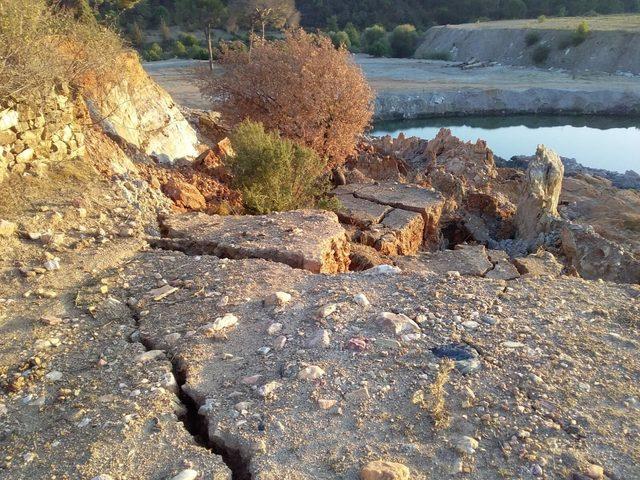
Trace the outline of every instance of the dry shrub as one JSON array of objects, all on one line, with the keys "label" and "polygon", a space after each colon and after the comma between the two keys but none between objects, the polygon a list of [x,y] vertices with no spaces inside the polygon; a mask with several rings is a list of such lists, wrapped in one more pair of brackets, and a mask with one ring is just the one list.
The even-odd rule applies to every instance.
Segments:
[{"label": "dry shrub", "polygon": [[454,362],[450,360],[445,360],[440,364],[438,372],[434,381],[429,387],[428,398],[425,398],[425,393],[421,390],[415,392],[412,398],[412,403],[419,405],[423,409],[428,411],[432,419],[435,429],[443,429],[448,427],[450,423],[450,415],[446,407],[445,394],[446,396],[445,387],[449,380],[451,372],[455,366]]},{"label": "dry shrub", "polygon": [[45,0],[0,0],[0,101],[9,97],[18,98],[38,94],[47,94],[58,81],[74,85],[90,72],[100,76],[115,71],[112,67],[115,60],[123,51],[122,42],[116,34],[92,21],[83,21],[74,18],[71,12],[64,10],[53,10]]},{"label": "dry shrub", "polygon": [[251,53],[235,49],[224,48],[219,59],[222,68],[219,74],[200,73],[200,86],[203,94],[213,101],[229,122],[236,124],[248,118],[260,122],[269,130],[279,130],[283,136],[305,145],[317,152],[320,157],[327,160],[327,169],[342,164],[348,155],[353,152],[358,137],[369,124],[373,111],[372,105],[373,94],[360,68],[354,64],[349,53],[343,49],[336,50],[329,38],[309,34],[299,30],[286,33],[284,40],[257,42]]}]

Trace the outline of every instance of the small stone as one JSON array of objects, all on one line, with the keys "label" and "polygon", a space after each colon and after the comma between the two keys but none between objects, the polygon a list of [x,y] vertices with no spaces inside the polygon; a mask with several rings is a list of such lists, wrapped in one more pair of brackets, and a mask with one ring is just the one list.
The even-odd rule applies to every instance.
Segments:
[{"label": "small stone", "polygon": [[479,323],[475,321],[471,320],[463,322],[462,321],[462,326],[467,330],[474,330],[478,328],[479,327]]},{"label": "small stone", "polygon": [[324,306],[318,309],[316,316],[320,319],[325,318],[334,313],[337,309],[337,304],[333,303]]},{"label": "small stone", "polygon": [[321,367],[314,365],[310,365],[301,370],[298,375],[298,378],[302,380],[308,380],[306,381],[314,380],[318,379],[325,375],[325,371]]},{"label": "small stone", "polygon": [[164,351],[160,350],[151,350],[142,353],[138,355],[133,360],[138,363],[143,363],[154,360],[161,357],[164,357]]},{"label": "small stone", "polygon": [[246,385],[255,385],[262,377],[262,375],[258,374],[256,375],[249,376],[243,377],[240,382]]},{"label": "small stone", "polygon": [[594,480],[598,480],[604,477],[604,470],[601,466],[593,464],[590,464],[585,472],[586,475],[590,478]]},{"label": "small stone", "polygon": [[514,341],[505,341],[500,344],[504,347],[514,349],[519,348],[523,348],[525,345],[523,343]]},{"label": "small stone", "polygon": [[377,338],[374,343],[376,346],[382,349],[388,349],[392,350],[400,348],[400,344],[397,340],[385,338]]},{"label": "small stone", "polygon": [[461,436],[455,444],[454,448],[460,453],[470,455],[474,454],[480,443],[475,439],[471,437],[467,436]]},{"label": "small stone", "polygon": [[178,288],[167,285],[163,286],[150,291],[149,294],[155,301],[159,301],[172,294],[176,292]]},{"label": "small stone", "polygon": [[345,396],[346,399],[353,402],[362,402],[370,398],[370,395],[367,386],[347,393]]},{"label": "small stone", "polygon": [[378,318],[380,323],[386,328],[397,335],[416,333],[420,333],[421,331],[420,327],[412,320],[404,314],[396,314],[389,312],[383,312]]},{"label": "small stone", "polygon": [[0,220],[0,237],[9,237],[14,235],[17,229],[17,224],[14,223],[3,219],[4,220]]},{"label": "small stone", "polygon": [[360,475],[360,480],[409,480],[410,476],[410,472],[409,468],[402,464],[393,462],[377,460],[377,461],[369,462],[366,466],[362,468]]},{"label": "small stone", "polygon": [[355,295],[354,300],[355,303],[364,308],[365,308],[371,305],[367,297],[362,293]]},{"label": "small stone", "polygon": [[263,300],[264,305],[269,306],[283,306],[291,301],[292,297],[289,293],[283,292],[276,292]]},{"label": "small stone", "polygon": [[257,391],[258,395],[265,398],[272,396],[273,392],[282,386],[282,384],[276,381],[271,381],[260,387]]},{"label": "small stone", "polygon": [[283,349],[287,341],[287,337],[283,335],[278,337],[274,340],[274,346],[275,350],[279,351]]},{"label": "small stone", "polygon": [[182,335],[179,333],[172,333],[165,336],[164,339],[168,344],[172,344],[176,342],[180,339]]},{"label": "small stone", "polygon": [[97,476],[92,478],[91,480],[114,480],[114,479],[111,475],[105,474],[101,474]]},{"label": "small stone", "polygon": [[62,372],[58,371],[52,371],[48,373],[45,376],[47,379],[55,382],[61,380],[63,376]]},{"label": "small stone", "polygon": [[235,315],[231,314],[225,314],[224,316],[216,319],[211,326],[212,331],[218,331],[234,326],[238,323],[238,319]]},{"label": "small stone", "polygon": [[320,329],[311,337],[307,343],[307,347],[312,348],[328,348],[330,345],[331,336],[329,331],[325,329]]},{"label": "small stone", "polygon": [[283,327],[283,323],[279,323],[275,322],[277,323],[273,323],[268,327],[267,331],[268,335],[273,336],[277,334],[281,331]]},{"label": "small stone", "polygon": [[172,480],[195,480],[198,476],[199,475],[198,471],[191,469],[186,469],[184,470],[183,470],[171,479]]},{"label": "small stone", "polygon": [[337,401],[332,399],[318,399],[318,404],[319,408],[323,410],[327,410],[331,409],[334,405],[336,405]]}]

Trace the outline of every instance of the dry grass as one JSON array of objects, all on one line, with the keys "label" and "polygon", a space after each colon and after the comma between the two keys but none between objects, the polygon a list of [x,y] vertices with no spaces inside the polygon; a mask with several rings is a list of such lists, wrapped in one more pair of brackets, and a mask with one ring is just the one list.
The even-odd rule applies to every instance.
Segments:
[{"label": "dry grass", "polygon": [[78,21],[68,11],[54,11],[46,0],[0,0],[0,101],[10,98],[19,98],[36,94],[46,95],[57,82],[64,82],[73,85],[91,72],[99,76],[112,72],[115,59],[119,57],[124,49],[122,42],[116,34],[92,21]]},{"label": "dry grass", "polygon": [[433,382],[429,387],[429,393],[427,399],[423,390],[416,391],[412,398],[412,403],[419,405],[421,409],[428,411],[430,415],[435,429],[445,429],[450,425],[451,417],[446,405],[445,397],[446,393],[445,388],[449,380],[451,372],[454,368],[455,364],[452,360],[445,360],[440,363],[438,372]]},{"label": "dry grass", "polygon": [[569,17],[547,18],[544,22],[540,22],[536,19],[510,20],[505,20],[459,25],[458,28],[475,29],[520,29],[529,28],[539,30],[575,30],[581,21],[585,21],[589,24],[591,31],[617,31],[640,32],[640,14],[616,14],[591,17]]}]

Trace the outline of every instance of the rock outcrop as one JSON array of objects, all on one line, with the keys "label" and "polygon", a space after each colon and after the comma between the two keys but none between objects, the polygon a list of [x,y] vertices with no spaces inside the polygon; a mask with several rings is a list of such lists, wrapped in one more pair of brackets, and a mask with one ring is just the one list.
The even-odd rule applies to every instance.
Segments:
[{"label": "rock outcrop", "polygon": [[570,264],[583,277],[589,279],[603,279],[616,282],[627,283],[640,283],[640,259],[619,245],[604,238],[595,232],[593,228],[565,222],[561,228],[562,249]]},{"label": "rock outcrop", "polygon": [[284,263],[294,268],[303,269],[316,273],[336,273],[348,271],[349,265],[349,243],[344,229],[340,224],[336,215],[329,211],[297,210],[260,216],[231,216],[209,215],[197,212],[169,216],[163,220],[162,226],[167,238],[153,241],[156,244],[194,254],[205,254],[234,259],[259,258]]},{"label": "rock outcrop", "polygon": [[379,182],[369,184],[352,183],[335,188],[334,193],[342,203],[343,209],[339,214],[342,221],[359,229],[352,236],[353,240],[372,247],[385,255],[403,255],[415,253],[422,248],[434,248],[440,244],[440,219],[445,201],[438,192],[418,185],[395,182]]},{"label": "rock outcrop", "polygon": [[524,190],[518,205],[515,220],[518,237],[526,242],[530,248],[544,243],[544,238],[539,238],[550,231],[552,219],[558,218],[558,205],[564,172],[564,168],[557,154],[543,145],[539,145],[536,154],[536,158],[530,163],[525,176]]},{"label": "rock outcrop", "polygon": [[84,94],[93,120],[101,125],[104,130],[121,138],[126,142],[163,162],[171,163],[178,159],[186,157],[195,157],[199,154],[197,147],[199,143],[196,134],[168,93],[153,81],[145,72],[134,54],[127,54],[119,61],[123,72],[118,83],[108,85],[87,82]]}]

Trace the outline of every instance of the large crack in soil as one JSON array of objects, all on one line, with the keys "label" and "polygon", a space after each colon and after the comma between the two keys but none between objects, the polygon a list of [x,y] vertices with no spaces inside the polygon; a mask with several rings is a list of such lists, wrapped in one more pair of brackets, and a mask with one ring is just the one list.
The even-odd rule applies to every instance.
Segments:
[{"label": "large crack in soil", "polygon": [[[165,357],[172,364],[172,373],[178,386],[177,397],[185,412],[177,417],[194,440],[197,445],[208,450],[214,454],[220,456],[225,464],[230,470],[232,474],[232,480],[252,480],[252,475],[249,470],[250,456],[238,449],[230,447],[221,439],[214,439],[210,437],[207,419],[198,413],[201,406],[183,388],[187,380],[185,370],[176,356],[171,356],[165,353]],[[130,308],[139,336],[137,340],[130,339],[135,343],[140,343],[148,351],[157,349],[153,342],[147,338],[142,337],[139,330],[140,322],[139,314],[134,309]]]}]

